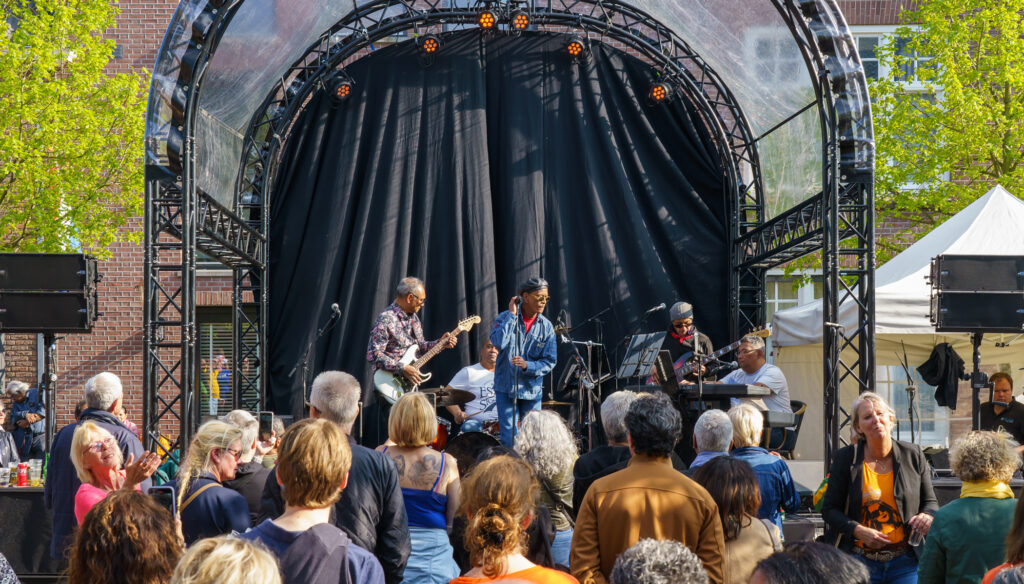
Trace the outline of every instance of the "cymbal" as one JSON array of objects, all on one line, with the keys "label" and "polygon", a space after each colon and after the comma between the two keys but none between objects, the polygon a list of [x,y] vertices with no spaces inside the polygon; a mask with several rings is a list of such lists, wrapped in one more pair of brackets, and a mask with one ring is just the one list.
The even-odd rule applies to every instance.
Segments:
[{"label": "cymbal", "polygon": [[443,407],[455,405],[462,405],[473,400],[476,396],[471,392],[454,388],[450,389],[443,387],[437,387],[439,388],[420,389],[420,393],[429,394],[433,394],[436,398],[436,407]]},{"label": "cymbal", "polygon": [[574,404],[572,402],[568,402],[560,401],[551,400],[542,402],[542,407],[553,407],[570,406]]}]

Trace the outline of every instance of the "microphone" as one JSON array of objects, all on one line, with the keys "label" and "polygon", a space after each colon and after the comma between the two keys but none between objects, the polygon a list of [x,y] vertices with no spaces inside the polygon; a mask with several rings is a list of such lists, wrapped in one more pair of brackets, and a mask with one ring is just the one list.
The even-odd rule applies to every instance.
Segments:
[{"label": "microphone", "polygon": [[645,312],[645,316],[652,314],[661,310],[663,310],[666,308],[666,304],[664,302],[660,304],[649,309]]},{"label": "microphone", "polygon": [[340,317],[341,315],[341,311],[339,305],[336,303],[332,303],[330,307],[332,312],[335,314],[333,315]]},{"label": "microphone", "polygon": [[522,301],[522,297],[517,295],[514,300],[514,304],[518,306],[519,305],[520,305]]},{"label": "microphone", "polygon": [[567,335],[567,328],[563,322],[560,315],[556,321],[555,325],[554,330],[558,338],[560,343],[566,344],[571,342]]}]

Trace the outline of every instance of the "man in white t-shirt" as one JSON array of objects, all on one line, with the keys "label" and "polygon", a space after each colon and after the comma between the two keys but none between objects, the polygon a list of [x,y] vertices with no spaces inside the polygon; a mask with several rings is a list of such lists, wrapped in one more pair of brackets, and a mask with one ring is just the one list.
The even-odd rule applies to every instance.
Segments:
[{"label": "man in white t-shirt", "polygon": [[481,350],[479,363],[461,369],[451,380],[447,387],[469,391],[474,394],[475,398],[464,406],[464,410],[458,406],[447,406],[448,411],[452,414],[456,423],[462,424],[461,432],[481,431],[483,422],[497,419],[496,400],[494,390],[494,371],[496,361],[499,351],[488,339]]},{"label": "man in white t-shirt", "polygon": [[[743,338],[736,354],[739,368],[719,380],[719,383],[755,385],[765,387],[771,390],[771,394],[762,398],[765,407],[769,410],[784,412],[792,412],[788,389],[788,383],[781,369],[766,362],[764,340],[757,336],[751,335]],[[743,401],[733,398],[732,403],[733,407]]]}]

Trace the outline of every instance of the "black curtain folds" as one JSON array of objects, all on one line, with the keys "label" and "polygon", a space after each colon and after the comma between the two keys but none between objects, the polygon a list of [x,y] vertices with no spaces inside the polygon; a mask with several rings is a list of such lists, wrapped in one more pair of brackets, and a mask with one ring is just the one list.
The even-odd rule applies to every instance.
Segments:
[{"label": "black curtain folds", "polygon": [[[298,413],[303,403],[300,375],[287,376],[338,302],[343,316],[314,346],[310,379],[321,369],[342,369],[361,378],[368,403],[373,393],[366,353],[368,334],[375,316],[392,301],[398,279],[411,274],[426,280],[427,303],[421,314],[427,337],[437,338],[467,315],[479,314],[484,322],[426,367],[436,375],[427,386],[445,385],[458,368],[475,361],[495,315],[506,307],[519,281],[539,274],[551,283],[548,317],[566,308],[575,323],[607,307],[602,337],[610,352],[648,307],[685,298],[695,305],[698,323],[717,345],[727,342],[729,251],[724,178],[714,146],[685,99],[653,107],[645,103],[652,72],[648,64],[609,46],[594,43],[591,58],[575,64],[564,50],[565,35],[529,32],[518,37],[486,35],[474,30],[450,34],[432,63],[424,63],[411,42],[390,46],[352,64],[347,70],[357,84],[354,96],[338,106],[322,93],[315,95],[291,132],[270,206],[269,405],[279,413]],[[664,330],[667,313],[654,315],[644,330]],[[597,331],[590,324],[573,333],[579,339],[593,339]]]}]

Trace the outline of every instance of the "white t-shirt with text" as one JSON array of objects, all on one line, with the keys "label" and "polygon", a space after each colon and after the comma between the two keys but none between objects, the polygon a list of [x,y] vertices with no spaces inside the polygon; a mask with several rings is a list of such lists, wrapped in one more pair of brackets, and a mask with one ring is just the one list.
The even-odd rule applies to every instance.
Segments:
[{"label": "white t-shirt with text", "polygon": [[469,391],[475,395],[475,399],[464,405],[465,413],[468,419],[481,421],[497,419],[496,400],[494,390],[494,372],[484,368],[479,362],[460,370],[452,379],[449,384],[453,388]]}]

